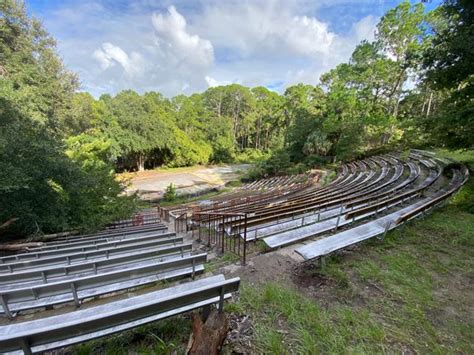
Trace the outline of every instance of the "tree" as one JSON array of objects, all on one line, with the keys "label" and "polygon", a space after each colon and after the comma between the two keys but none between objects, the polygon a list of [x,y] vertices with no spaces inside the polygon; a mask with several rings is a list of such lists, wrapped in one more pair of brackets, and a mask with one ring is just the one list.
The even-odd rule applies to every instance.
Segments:
[{"label": "tree", "polygon": [[293,161],[299,161],[305,157],[306,153],[302,150],[309,136],[314,132],[322,130],[323,120],[323,113],[325,109],[325,95],[322,88],[299,84],[287,88],[284,94],[285,102],[284,106],[285,118],[285,125],[287,129],[286,143],[290,156]]},{"label": "tree", "polygon": [[65,68],[55,51],[55,42],[42,27],[39,21],[28,17],[23,2],[12,0],[5,0],[0,3],[0,51],[1,55],[0,68],[0,96],[6,98],[16,106],[21,113],[45,125],[52,131],[59,133],[59,122],[67,107],[72,94],[78,88],[78,81],[76,76]]},{"label": "tree", "polygon": [[396,65],[395,77],[391,91],[389,94],[389,99],[393,107],[392,115],[396,118],[398,114],[399,103],[402,95],[404,84],[407,79],[409,72],[417,69],[421,63],[421,58],[423,51],[423,47],[426,43],[423,38],[426,35],[424,5],[419,3],[412,6],[408,1],[404,1],[396,7],[388,11],[377,25],[376,40],[380,44],[382,51],[392,58]]},{"label": "tree", "polygon": [[78,132],[88,128],[90,118],[77,114],[73,124],[67,126],[67,117],[75,117],[69,110],[77,83],[75,76],[66,70],[55,51],[54,41],[43,29],[39,22],[27,16],[23,3],[8,0],[0,2],[0,34],[1,72],[0,89],[0,207],[0,225],[4,226],[6,220],[8,228],[1,228],[1,233],[18,237],[29,234],[77,229],[81,230],[96,229],[115,219],[129,215],[135,208],[132,198],[122,196],[124,186],[115,180],[112,168],[104,159],[108,146],[107,142],[98,140],[86,141],[90,136],[80,136],[67,141],[73,146],[68,151],[64,139],[69,132]]},{"label": "tree", "polygon": [[131,90],[127,90],[118,94],[112,99],[106,102],[112,115],[118,126],[114,135],[111,139],[115,140],[120,149],[120,154],[124,161],[130,160],[137,170],[141,171],[144,170],[146,161],[150,152],[157,149],[165,149],[172,134],[171,120],[165,118],[167,113],[160,104],[162,98],[153,94],[142,96]]},{"label": "tree", "polygon": [[436,143],[452,148],[474,148],[474,70],[473,66],[474,60],[474,45],[472,39],[474,35],[474,5],[472,1],[458,0],[447,0],[441,7],[439,20],[432,25],[433,35],[431,45],[425,53],[424,60],[424,67],[427,71],[426,76],[426,83],[434,90],[444,92],[445,99],[438,105],[439,111],[431,117],[428,116],[424,123],[425,128],[432,132]]}]

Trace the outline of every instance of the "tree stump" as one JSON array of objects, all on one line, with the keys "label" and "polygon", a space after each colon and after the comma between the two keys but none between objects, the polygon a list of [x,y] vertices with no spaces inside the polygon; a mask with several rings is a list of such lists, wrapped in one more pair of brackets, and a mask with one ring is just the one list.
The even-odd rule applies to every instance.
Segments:
[{"label": "tree stump", "polygon": [[188,349],[187,354],[192,355],[216,355],[220,353],[222,345],[227,335],[229,324],[227,317],[223,312],[220,313],[214,309],[205,322],[204,324],[199,313],[192,313],[193,328],[188,345]]}]

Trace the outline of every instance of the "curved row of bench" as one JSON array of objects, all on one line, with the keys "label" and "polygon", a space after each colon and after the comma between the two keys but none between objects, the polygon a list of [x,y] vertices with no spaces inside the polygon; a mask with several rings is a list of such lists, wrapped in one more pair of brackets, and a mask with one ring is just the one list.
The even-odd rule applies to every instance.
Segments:
[{"label": "curved row of bench", "polygon": [[[308,184],[302,189],[283,195],[276,196],[272,200],[260,199],[244,204],[234,205],[224,204],[222,209],[215,207],[212,212],[247,213],[246,221],[225,221],[226,232],[230,237],[237,230],[241,231],[245,222],[246,230],[239,235],[249,241],[261,238],[268,248],[273,249],[300,242],[317,237],[329,238],[327,243],[341,239],[340,247],[328,248],[333,251],[352,244],[351,240],[363,240],[368,238],[374,233],[384,232],[403,222],[398,219],[411,211],[428,208],[431,202],[448,197],[447,191],[455,192],[464,184],[468,177],[468,172],[466,168],[436,157],[432,153],[413,150],[407,158],[403,158],[398,154],[387,154],[345,164],[341,168],[335,180],[323,187]],[[295,250],[307,260],[324,255],[324,239]],[[390,227],[379,228],[378,224],[391,220]],[[448,178],[442,174],[452,174],[453,180],[445,182]],[[348,229],[338,234],[326,237],[340,229]],[[362,233],[365,227],[374,232]],[[392,221],[395,217],[398,222]],[[379,217],[384,214],[388,216]]]}]

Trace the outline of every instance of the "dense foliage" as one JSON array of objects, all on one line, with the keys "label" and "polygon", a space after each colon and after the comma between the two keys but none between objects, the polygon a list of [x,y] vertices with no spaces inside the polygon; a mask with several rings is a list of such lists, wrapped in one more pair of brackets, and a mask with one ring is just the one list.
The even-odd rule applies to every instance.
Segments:
[{"label": "dense foliage", "polygon": [[104,95],[97,99],[86,93],[78,93],[78,78],[65,68],[56,53],[54,40],[46,33],[39,22],[27,16],[24,6],[16,0],[4,0],[0,4],[0,225],[6,223],[1,230],[28,233],[100,226],[131,211],[134,205],[125,197],[120,197],[124,187],[114,180],[114,171],[133,171],[162,166],[176,167],[199,164],[267,159],[253,172],[254,176],[301,171],[310,166],[355,158],[368,152],[407,146],[413,147],[436,146],[451,148],[472,148],[474,144],[473,68],[474,50],[473,3],[466,0],[450,0],[428,13],[421,2],[411,5],[407,0],[388,12],[379,21],[374,41],[363,41],[355,48],[349,61],[323,74],[317,86],[299,84],[288,87],[281,95],[264,87],[249,88],[236,84],[210,88],[203,93],[167,98],[156,92],[149,92],[141,95],[131,90],[121,92],[114,96]]},{"label": "dense foliage", "polygon": [[[0,234],[19,235],[75,229],[87,230],[97,228],[113,220],[132,212],[134,205],[129,198],[119,196],[124,187],[114,180],[113,169],[107,159],[110,143],[104,138],[92,140],[86,136],[67,137],[63,124],[71,114],[69,108],[77,86],[77,81],[74,75],[65,69],[55,52],[55,44],[38,22],[27,17],[23,6],[14,1],[1,1],[0,6],[0,146]],[[83,120],[93,120],[92,116],[78,115]],[[86,123],[74,120],[78,127]]]}]

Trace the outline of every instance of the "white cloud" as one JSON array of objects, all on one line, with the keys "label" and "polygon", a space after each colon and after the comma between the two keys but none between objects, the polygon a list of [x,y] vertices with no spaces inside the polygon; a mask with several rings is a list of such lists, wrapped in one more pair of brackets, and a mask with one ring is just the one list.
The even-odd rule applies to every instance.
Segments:
[{"label": "white cloud", "polygon": [[376,26],[378,22],[377,18],[371,15],[368,15],[357,22],[353,24],[351,33],[354,33],[355,40],[359,42],[363,40],[367,40],[370,41],[374,40]]},{"label": "white cloud", "polygon": [[210,41],[201,38],[197,35],[188,33],[186,26],[187,26],[185,18],[176,10],[174,6],[169,6],[167,15],[157,13],[153,14],[152,19],[153,26],[156,32],[157,42],[163,52],[165,53],[168,60],[173,62],[174,66],[189,66],[193,68],[201,68],[208,69],[213,63],[214,58],[213,47]]},{"label": "white cloud", "polygon": [[275,55],[288,57],[296,55],[313,56],[328,53],[335,34],[330,32],[327,25],[313,17],[294,15],[289,7],[274,1],[269,3],[221,2],[204,8],[204,12],[194,26],[199,33],[203,33],[214,45],[239,51],[242,57],[264,56]]},{"label": "white cloud", "polygon": [[268,85],[274,82],[283,81],[284,87],[301,82],[317,85],[321,74],[348,60],[356,45],[363,39],[372,40],[377,20],[374,16],[367,16],[353,24],[347,35],[338,34],[330,30],[328,24],[318,20],[315,16],[297,15],[298,8],[287,3],[276,1],[268,2],[218,2],[206,7],[193,24],[193,30],[208,38],[219,51],[235,53],[231,61],[224,61],[208,75],[219,82],[232,82],[239,81],[246,85]]},{"label": "white cloud", "polygon": [[165,13],[154,13],[139,19],[134,17],[135,21],[146,22],[140,25],[144,34],[132,33],[139,26],[131,27],[131,34],[127,35],[123,29],[119,29],[124,37],[114,39],[119,43],[105,42],[92,51],[92,57],[96,63],[96,73],[95,80],[109,83],[104,87],[111,87],[114,92],[125,89],[131,88],[140,92],[155,90],[170,96],[182,93],[189,93],[207,88],[206,75],[213,65],[214,61],[214,55],[212,42],[188,31],[186,19],[171,5]]},{"label": "white cloud", "polygon": [[209,87],[214,87],[231,84],[233,82],[229,81],[219,81],[215,79],[214,78],[209,76],[205,76],[206,83],[207,83]]},{"label": "white cloud", "polygon": [[130,56],[123,50],[119,47],[112,44],[108,42],[102,44],[102,48],[97,49],[93,52],[93,56],[100,64],[103,71],[113,66],[117,63],[121,65],[127,75],[131,76],[135,76],[140,74],[143,68],[144,64],[143,58],[140,54],[136,52],[132,52]]},{"label": "white cloud", "polygon": [[306,16],[301,17],[295,16],[289,24],[288,26],[280,27],[280,31],[288,46],[294,48],[296,51],[307,55],[316,56],[321,53],[326,55],[330,52],[331,45],[336,35],[328,31],[328,26],[315,18],[311,18]]},{"label": "white cloud", "polygon": [[[58,46],[67,66],[79,74],[85,88],[97,96],[105,92],[114,93],[128,88],[141,92],[153,90],[161,92],[167,96],[202,91],[211,86],[239,83],[250,86],[268,86],[285,87],[298,82],[317,84],[319,75],[340,63],[348,60],[356,44],[365,39],[372,39],[377,16],[367,16],[352,24],[352,29],[343,33],[333,31],[337,25],[324,22],[316,9],[323,3],[305,0],[233,1],[202,0],[192,4],[183,0],[164,0],[160,3],[144,0],[114,8],[113,3],[104,2],[97,5],[93,0],[84,0],[75,5],[70,3],[46,14],[45,23],[47,27],[58,40]],[[368,7],[374,4],[368,0],[363,0]],[[326,6],[332,6],[334,2],[326,2]],[[163,9],[162,3],[170,4]]]}]

